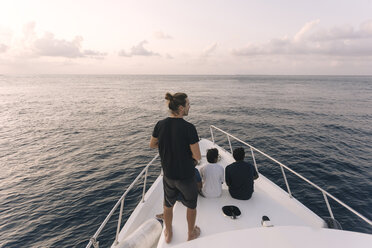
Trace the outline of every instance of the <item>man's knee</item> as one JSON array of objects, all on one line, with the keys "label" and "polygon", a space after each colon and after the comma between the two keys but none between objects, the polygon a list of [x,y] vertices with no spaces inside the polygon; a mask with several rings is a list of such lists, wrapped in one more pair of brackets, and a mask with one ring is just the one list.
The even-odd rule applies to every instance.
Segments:
[{"label": "man's knee", "polygon": [[165,205],[163,205],[164,210],[167,211],[173,211],[173,207],[175,206],[171,206],[169,207]]},{"label": "man's knee", "polygon": [[170,199],[165,196],[164,199],[164,200],[163,204],[164,208],[173,208],[174,205],[176,201],[172,199]]},{"label": "man's knee", "polygon": [[196,210],[197,204],[197,199],[189,201],[185,201],[187,200],[182,201],[183,205],[188,209],[191,209]]}]

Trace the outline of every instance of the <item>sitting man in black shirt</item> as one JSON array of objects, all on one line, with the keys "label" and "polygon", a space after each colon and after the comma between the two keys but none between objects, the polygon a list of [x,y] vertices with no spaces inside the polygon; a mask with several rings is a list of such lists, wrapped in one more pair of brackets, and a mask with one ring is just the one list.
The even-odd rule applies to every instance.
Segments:
[{"label": "sitting man in black shirt", "polygon": [[253,193],[254,189],[254,184],[253,180],[258,179],[258,174],[254,167],[248,163],[244,161],[245,152],[243,148],[236,148],[233,152],[233,156],[236,161],[226,167],[225,174],[225,181],[228,186],[230,195],[236,199],[242,200],[246,200],[250,199]]},{"label": "sitting man in black shirt", "polygon": [[182,118],[188,115],[190,105],[188,97],[185,93],[179,93],[173,94],[167,93],[165,98],[168,102],[168,106],[170,111],[170,117],[157,122],[151,137],[150,144],[150,148],[158,148],[163,171],[164,201],[163,214],[165,226],[164,234],[166,243],[170,243],[172,239],[172,229],[173,207],[178,199],[187,207],[188,237],[188,241],[197,238],[200,234],[200,228],[195,225],[196,217],[196,210],[198,194],[197,183],[195,177],[195,162],[201,159],[199,144],[199,138],[195,126]]}]

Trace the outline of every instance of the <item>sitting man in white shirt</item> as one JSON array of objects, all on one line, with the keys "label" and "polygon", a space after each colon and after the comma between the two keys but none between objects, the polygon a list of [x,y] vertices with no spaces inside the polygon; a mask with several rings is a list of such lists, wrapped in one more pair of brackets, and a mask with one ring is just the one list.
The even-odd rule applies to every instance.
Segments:
[{"label": "sitting man in white shirt", "polygon": [[207,160],[209,163],[204,166],[200,169],[201,176],[203,181],[202,192],[203,196],[209,198],[213,198],[220,197],[222,192],[222,185],[224,178],[224,170],[222,166],[218,164],[217,165],[218,157],[218,151],[216,148],[212,148],[207,151]]}]

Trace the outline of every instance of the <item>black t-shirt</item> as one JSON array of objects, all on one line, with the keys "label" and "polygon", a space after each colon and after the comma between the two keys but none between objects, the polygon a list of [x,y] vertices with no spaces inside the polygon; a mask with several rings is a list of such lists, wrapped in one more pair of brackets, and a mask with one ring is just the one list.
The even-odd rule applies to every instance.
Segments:
[{"label": "black t-shirt", "polygon": [[158,139],[159,154],[160,154],[163,171],[165,176],[171,179],[179,180],[194,177],[195,173],[195,168],[190,147],[190,144],[196,144],[199,140],[195,126],[181,118],[171,118],[169,117],[158,122],[154,128],[152,136]]},{"label": "black t-shirt", "polygon": [[253,181],[257,174],[256,170],[248,163],[244,161],[239,161],[231,164],[226,167],[225,174],[225,179],[226,183],[229,187],[229,191],[231,196],[236,199],[245,200],[250,199],[252,194],[254,190]]}]

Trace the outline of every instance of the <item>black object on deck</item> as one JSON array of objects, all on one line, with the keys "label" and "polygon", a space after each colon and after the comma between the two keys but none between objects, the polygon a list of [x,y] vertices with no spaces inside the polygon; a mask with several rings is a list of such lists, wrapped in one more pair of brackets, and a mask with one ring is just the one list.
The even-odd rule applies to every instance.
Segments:
[{"label": "black object on deck", "polygon": [[233,219],[235,219],[241,215],[241,212],[239,208],[235,206],[231,205],[226,206],[222,207],[222,210],[225,216],[228,216],[232,218]]}]

